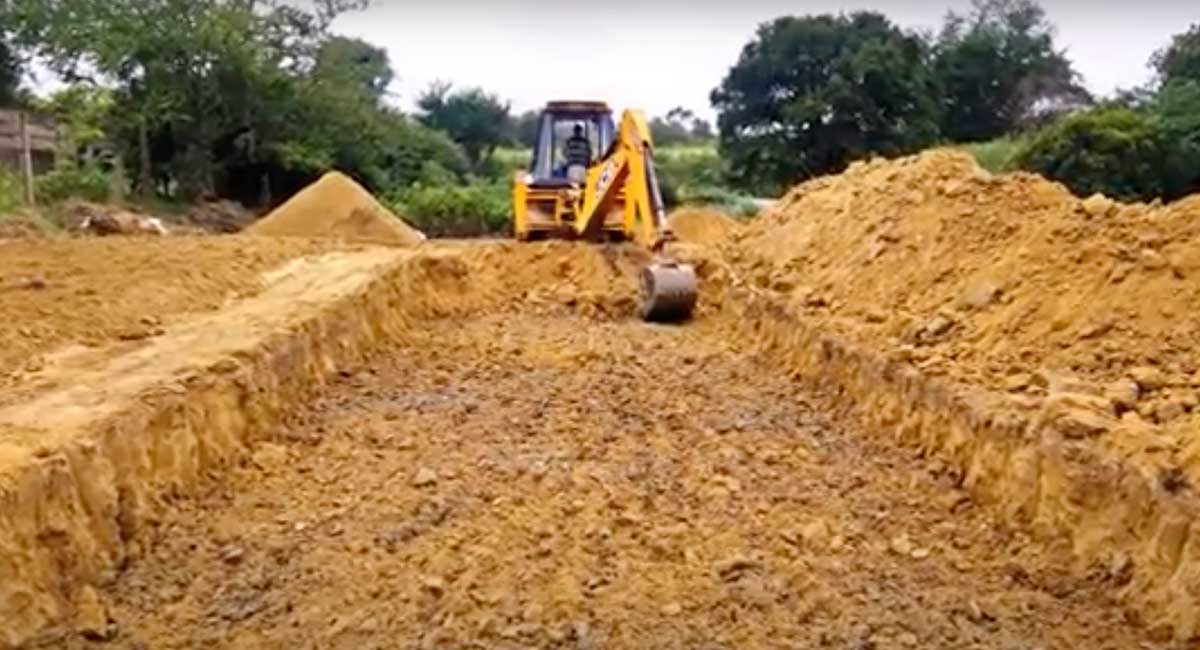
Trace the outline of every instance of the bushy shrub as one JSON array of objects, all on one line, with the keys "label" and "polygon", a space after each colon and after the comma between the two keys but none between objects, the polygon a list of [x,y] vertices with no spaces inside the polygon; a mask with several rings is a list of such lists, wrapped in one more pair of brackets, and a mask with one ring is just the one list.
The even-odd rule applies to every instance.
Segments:
[{"label": "bushy shrub", "polygon": [[4,167],[0,167],[0,215],[4,215],[18,208],[24,204],[24,192],[20,175]]},{"label": "bushy shrub", "polygon": [[1037,132],[1020,147],[1016,157],[1017,166],[1062,182],[1078,194],[1084,196],[1097,192],[1125,200],[1172,200],[1200,190],[1200,82],[1175,82],[1165,86],[1146,103],[1138,107],[1104,106],[1071,115]]},{"label": "bushy shrub", "polygon": [[474,236],[503,233],[509,230],[511,210],[510,185],[499,182],[440,185],[415,184],[409,188],[392,193],[386,197],[386,201],[393,210],[422,231],[431,236]]},{"label": "bushy shrub", "polygon": [[95,164],[61,166],[36,179],[36,193],[39,200],[45,202],[53,202],[73,198],[82,199],[95,202],[103,202],[109,200],[114,192],[114,179],[112,173]]},{"label": "bushy shrub", "polygon": [[1163,173],[1167,154],[1163,134],[1153,115],[1120,107],[1104,107],[1075,114],[1036,133],[1017,156],[1019,167],[1064,183],[1076,193],[1083,196],[1098,192],[1127,201],[1165,196]]}]

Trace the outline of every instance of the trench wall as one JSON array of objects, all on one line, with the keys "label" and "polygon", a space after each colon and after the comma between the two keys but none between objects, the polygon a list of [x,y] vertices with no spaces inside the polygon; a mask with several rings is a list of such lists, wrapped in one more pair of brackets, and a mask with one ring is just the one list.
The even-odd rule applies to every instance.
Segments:
[{"label": "trench wall", "polygon": [[[813,390],[827,396],[837,416],[860,421],[863,431],[891,438],[947,462],[976,500],[986,504],[1008,525],[1069,544],[1080,565],[1075,569],[1112,582],[1124,602],[1148,625],[1179,640],[1194,639],[1200,619],[1200,532],[1195,524],[1200,502],[1189,486],[1171,486],[1164,479],[1164,468],[1118,452],[1093,437],[1064,433],[1054,398],[1037,410],[1012,408],[1003,396],[923,374],[911,364],[890,360],[879,350],[868,349],[827,332],[770,295],[760,294],[730,301],[741,340]],[[1104,435],[1136,435],[1119,427]]]},{"label": "trench wall", "polygon": [[[336,292],[264,328],[260,321],[257,334],[236,336],[240,343],[200,368],[183,364],[170,380],[145,387],[132,398],[97,410],[105,415],[75,430],[33,432],[49,442],[29,447],[0,442],[0,648],[18,647],[70,622],[84,586],[102,586],[114,580],[123,564],[137,557],[160,514],[177,498],[193,492],[224,469],[245,459],[251,441],[271,436],[284,415],[323,387],[332,376],[358,364],[430,318],[451,314],[471,306],[465,289],[466,265],[451,254],[395,252],[387,262],[371,265]],[[55,411],[32,415],[46,422],[57,422]]]}]

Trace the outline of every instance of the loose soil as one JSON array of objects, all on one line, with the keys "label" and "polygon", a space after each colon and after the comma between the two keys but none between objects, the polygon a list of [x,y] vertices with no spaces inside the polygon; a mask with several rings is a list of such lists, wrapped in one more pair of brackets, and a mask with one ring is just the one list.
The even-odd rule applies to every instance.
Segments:
[{"label": "loose soil", "polygon": [[[646,648],[1158,648],[1141,629],[1125,620],[1113,601],[1114,585],[1066,572],[1067,555],[997,526],[957,487],[954,472],[822,417],[821,399],[756,363],[707,319],[683,329],[651,326],[628,319],[598,320],[555,308],[429,323],[399,349],[346,376],[323,397],[297,413],[218,489],[169,513],[144,558],[132,562],[105,599],[117,636],[95,648]],[[76,636],[72,647],[93,647]]]},{"label": "loose soil", "polygon": [[[1200,196],[1168,205],[1120,204],[1098,195],[1081,201],[1060,185],[1031,174],[989,175],[962,152],[931,151],[908,159],[853,164],[845,174],[817,179],[797,187],[752,224],[732,251],[756,286],[784,297],[811,322],[893,358],[917,364],[925,374],[1012,394],[1036,405],[1043,396],[1060,392],[1089,395],[1112,420],[1104,430],[1115,430],[1117,416],[1132,430],[1159,424],[1182,445],[1192,445],[1200,422],[1200,321],[1193,317],[1200,307]],[[1185,465],[1200,461],[1199,449],[1190,451]]]},{"label": "loose soil", "polygon": [[0,341],[0,388],[10,387],[26,374],[42,367],[47,356],[70,344],[91,347],[141,341],[160,334],[164,325],[188,315],[218,309],[235,299],[256,294],[262,286],[260,274],[289,260],[337,248],[336,243],[292,238],[280,239],[243,236],[221,237],[34,239],[0,241]]},{"label": "loose soil", "polygon": [[724,243],[743,229],[743,224],[721,212],[710,208],[683,208],[672,213],[668,219],[668,225],[680,241],[694,244],[715,245]]}]

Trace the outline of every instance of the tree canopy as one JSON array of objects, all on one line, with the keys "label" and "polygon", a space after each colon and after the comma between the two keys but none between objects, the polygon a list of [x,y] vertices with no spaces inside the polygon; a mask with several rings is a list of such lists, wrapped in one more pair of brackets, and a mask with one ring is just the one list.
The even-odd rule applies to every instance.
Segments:
[{"label": "tree canopy", "polygon": [[0,107],[7,107],[19,103],[23,98],[21,87],[23,67],[16,53],[6,41],[2,32],[0,34]]},{"label": "tree canopy", "polygon": [[1064,52],[1055,49],[1054,28],[1039,5],[1032,0],[975,0],[971,12],[966,15],[949,14],[936,44],[935,71],[944,98],[943,135],[954,141],[975,141],[993,138],[1012,132],[1039,110],[1050,110],[1087,101],[1088,95],[1078,82],[1078,76]]},{"label": "tree canopy", "polygon": [[335,166],[373,187],[413,181],[431,163],[453,173],[464,173],[467,165],[455,144],[386,106],[383,96],[394,75],[385,51],[359,40],[329,35],[327,26],[340,12],[365,5],[360,0],[319,0],[306,5],[276,0],[8,0],[1,16],[17,44],[42,59],[65,80],[111,89],[107,130],[126,155],[127,166],[137,170],[138,189],[181,198],[215,194],[251,201],[270,201],[277,191],[287,192]]},{"label": "tree canopy", "polygon": [[479,170],[485,162],[489,160],[496,147],[511,141],[509,104],[479,88],[462,89],[455,91],[450,83],[434,83],[419,97],[418,106],[423,113],[421,119],[426,125],[445,132],[463,148],[473,168]]},{"label": "tree canopy", "polygon": [[1157,74],[1159,81],[1165,85],[1174,81],[1195,81],[1200,82],[1200,22],[1191,26],[1188,30],[1174,36],[1169,45],[1155,53],[1151,60],[1151,64]]},{"label": "tree canopy", "polygon": [[735,172],[735,180],[748,189],[773,193],[794,182],[813,175],[840,170],[852,160],[871,153],[894,154],[913,152],[937,139],[938,112],[936,86],[929,67],[930,50],[920,36],[902,31],[881,14],[865,12],[850,15],[786,17],[762,25],[719,87],[710,96],[719,116],[720,145]]}]

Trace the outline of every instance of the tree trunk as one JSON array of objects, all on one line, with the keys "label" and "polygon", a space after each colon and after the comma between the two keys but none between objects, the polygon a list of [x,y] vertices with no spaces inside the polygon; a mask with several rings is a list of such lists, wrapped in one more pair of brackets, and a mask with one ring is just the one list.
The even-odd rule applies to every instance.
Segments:
[{"label": "tree trunk", "polygon": [[152,166],[148,128],[144,117],[139,123],[139,170],[138,193],[142,198],[150,198],[154,191],[154,180]]}]

